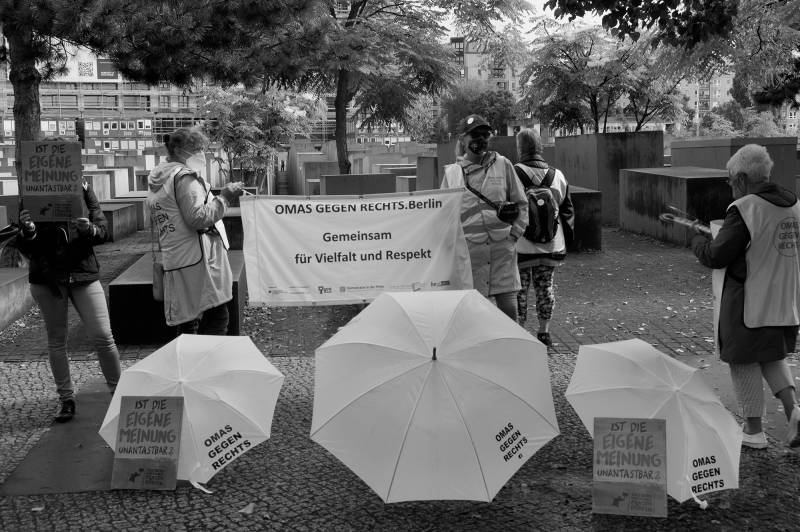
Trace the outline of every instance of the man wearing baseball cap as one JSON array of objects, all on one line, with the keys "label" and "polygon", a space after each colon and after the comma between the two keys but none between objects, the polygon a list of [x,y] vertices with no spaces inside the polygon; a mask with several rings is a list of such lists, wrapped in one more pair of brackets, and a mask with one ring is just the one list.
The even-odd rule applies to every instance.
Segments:
[{"label": "man wearing baseball cap", "polygon": [[498,307],[512,319],[517,320],[517,304],[516,295],[521,287],[516,261],[515,243],[528,225],[527,199],[521,183],[516,177],[512,163],[505,157],[489,149],[488,142],[493,130],[488,121],[478,114],[470,114],[459,123],[459,134],[456,146],[456,162],[446,166],[441,188],[466,188],[462,198],[461,219],[464,232],[469,248],[474,288],[486,296],[495,299]]}]

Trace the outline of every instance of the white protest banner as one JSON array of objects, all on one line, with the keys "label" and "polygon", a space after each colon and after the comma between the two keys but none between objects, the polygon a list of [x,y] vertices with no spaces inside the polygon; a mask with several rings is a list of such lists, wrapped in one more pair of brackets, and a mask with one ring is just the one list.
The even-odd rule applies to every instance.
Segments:
[{"label": "white protest banner", "polygon": [[353,304],[373,299],[383,291],[400,291],[463,289],[472,288],[469,256],[460,221],[461,189],[355,196],[242,196],[240,200],[244,239],[244,254],[250,305],[266,305]]}]

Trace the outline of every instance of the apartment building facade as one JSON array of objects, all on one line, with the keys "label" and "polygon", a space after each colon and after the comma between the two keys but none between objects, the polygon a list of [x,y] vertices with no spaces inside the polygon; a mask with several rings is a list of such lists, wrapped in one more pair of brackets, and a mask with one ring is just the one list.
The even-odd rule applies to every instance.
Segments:
[{"label": "apartment building facade", "polygon": [[[111,61],[81,49],[74,49],[68,58],[65,73],[54,80],[40,83],[41,130],[44,138],[54,136],[73,136],[82,140],[88,153],[114,150],[141,150],[159,145],[163,142],[163,135],[177,128],[197,123],[197,94],[166,84],[155,86],[130,81],[123,78]],[[6,63],[0,66],[0,114],[2,118],[2,141],[8,143],[14,140],[14,95]]]}]

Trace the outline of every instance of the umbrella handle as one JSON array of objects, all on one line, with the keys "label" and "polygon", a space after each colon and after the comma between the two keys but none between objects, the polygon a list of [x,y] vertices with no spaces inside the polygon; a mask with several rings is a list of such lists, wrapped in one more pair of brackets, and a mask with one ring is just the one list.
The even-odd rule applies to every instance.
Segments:
[{"label": "umbrella handle", "polygon": [[[698,504],[700,508],[704,510],[708,508],[709,504],[706,500],[700,500],[695,494],[695,493],[690,490],[691,496],[697,504]],[[691,483],[690,477],[687,475],[685,476],[687,483]]]}]

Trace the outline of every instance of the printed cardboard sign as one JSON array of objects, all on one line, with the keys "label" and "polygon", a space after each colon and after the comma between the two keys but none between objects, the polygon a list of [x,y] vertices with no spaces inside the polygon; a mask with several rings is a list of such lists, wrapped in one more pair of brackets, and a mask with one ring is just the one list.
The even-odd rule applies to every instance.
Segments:
[{"label": "printed cardboard sign", "polygon": [[123,396],[121,400],[111,484],[111,489],[135,489],[174,490],[176,485],[183,412],[183,397],[151,397]]},{"label": "printed cardboard sign", "polygon": [[593,500],[591,510],[595,513],[641,516],[667,517],[666,493],[666,423],[665,419],[605,418],[594,418]]},{"label": "printed cardboard sign", "polygon": [[23,141],[20,147],[21,158],[20,162],[19,193],[22,198],[24,208],[30,211],[34,221],[68,221],[75,218],[86,216],[87,209],[83,200],[81,147],[79,142],[57,141]]}]

